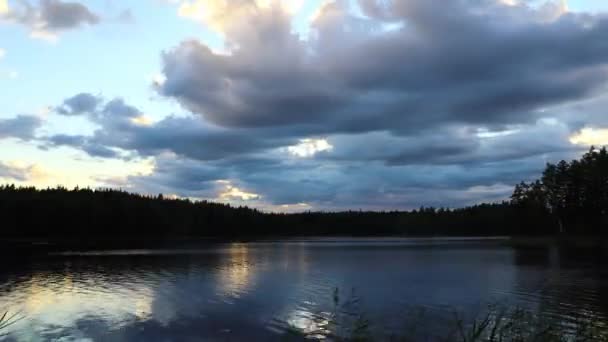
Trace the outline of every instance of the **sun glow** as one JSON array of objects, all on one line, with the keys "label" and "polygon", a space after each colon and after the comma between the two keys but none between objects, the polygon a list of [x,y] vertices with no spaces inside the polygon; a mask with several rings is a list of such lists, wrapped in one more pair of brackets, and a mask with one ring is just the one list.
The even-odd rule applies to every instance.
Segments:
[{"label": "sun glow", "polygon": [[572,144],[581,145],[608,145],[608,129],[584,128],[577,133],[571,136],[569,140]]},{"label": "sun glow", "polygon": [[213,30],[220,33],[225,33],[228,27],[261,10],[273,8],[279,8],[289,15],[293,15],[301,10],[304,0],[257,0],[245,2],[237,2],[229,0],[192,0],[180,2],[178,9],[178,16],[199,21],[207,25]]},{"label": "sun glow", "polygon": [[238,298],[249,288],[255,270],[249,256],[249,251],[247,245],[240,243],[232,243],[227,250],[228,261],[225,266],[219,269],[219,278],[218,284],[222,292],[229,297]]},{"label": "sun glow", "polygon": [[142,116],[135,117],[130,119],[133,124],[140,126],[151,126],[153,123],[153,121],[148,117],[144,115],[140,115]]},{"label": "sun glow", "polygon": [[325,139],[301,139],[297,145],[289,146],[287,147],[287,151],[291,154],[298,157],[311,157],[320,152],[327,151],[331,151],[334,147]]},{"label": "sun glow", "polygon": [[3,14],[8,13],[9,9],[8,4],[8,0],[0,0],[0,14]]},{"label": "sun glow", "polygon": [[255,193],[245,191],[224,181],[218,181],[219,184],[226,184],[224,189],[219,195],[219,199],[222,200],[239,199],[245,201],[256,199],[259,199],[261,196]]}]

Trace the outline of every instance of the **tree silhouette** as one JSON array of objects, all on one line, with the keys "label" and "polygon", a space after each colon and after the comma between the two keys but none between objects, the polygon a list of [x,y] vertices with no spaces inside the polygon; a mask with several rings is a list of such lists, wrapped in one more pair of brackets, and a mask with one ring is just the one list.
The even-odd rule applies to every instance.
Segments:
[{"label": "tree silhouette", "polygon": [[63,187],[41,189],[11,185],[0,186],[0,239],[35,239],[76,241],[80,244],[96,246],[104,243],[158,241],[204,237],[234,239],[260,238],[266,236],[329,235],[530,235],[564,232],[571,234],[604,234],[608,225],[608,154],[605,148],[599,149],[592,148],[578,160],[547,165],[540,178],[530,183],[523,182],[515,186],[510,200],[499,203],[485,203],[458,209],[425,207],[410,211],[384,211],[306,212],[293,214],[265,213],[246,207],[233,207],[226,204],[167,197],[162,194],[147,196],[129,193],[121,190],[80,188],[70,190]]},{"label": "tree silhouette", "polygon": [[579,233],[605,233],[607,221],[608,195],[608,154],[605,147],[598,149],[591,147],[589,151],[583,155],[581,159],[568,162],[563,160],[556,164],[547,164],[541,178],[531,184],[521,183],[516,186],[511,198],[513,204],[529,208],[535,207],[546,210],[556,220],[558,232]]}]

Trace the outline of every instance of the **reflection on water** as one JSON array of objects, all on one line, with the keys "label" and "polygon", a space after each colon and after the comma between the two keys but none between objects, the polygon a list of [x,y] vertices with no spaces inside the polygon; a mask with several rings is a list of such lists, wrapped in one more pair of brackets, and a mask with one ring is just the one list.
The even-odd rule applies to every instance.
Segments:
[{"label": "reflection on water", "polygon": [[219,267],[218,282],[219,291],[221,296],[239,298],[241,294],[246,293],[248,288],[253,280],[255,265],[249,261],[249,250],[247,245],[243,243],[231,243],[227,249],[227,263]]},{"label": "reflection on water", "polygon": [[305,310],[299,309],[290,313],[286,320],[287,326],[294,328],[298,331],[303,333],[305,336],[319,339],[323,339],[331,333],[331,313],[327,312],[315,313]]},{"label": "reflection on water", "polygon": [[398,329],[402,324],[403,311],[413,307],[424,307],[436,315],[455,309],[474,315],[488,302],[502,301],[524,306],[569,322],[581,316],[604,321],[607,317],[608,272],[596,256],[559,248],[515,249],[498,240],[394,239],[354,239],[346,240],[310,239],[254,243],[235,243],[204,246],[194,250],[152,250],[76,253],[38,257],[3,266],[0,273],[0,307],[18,313],[23,319],[6,329],[7,339],[22,341],[64,340],[175,341],[191,338],[246,340],[274,340],[290,326],[309,332],[323,332],[331,329],[329,317],[333,307],[332,294],[334,288],[347,289],[355,288],[361,300],[360,305],[371,321],[382,323],[381,329]]},{"label": "reflection on water", "polygon": [[0,307],[18,313],[23,319],[9,329],[19,332],[22,340],[32,341],[45,336],[63,335],[63,330],[68,329],[74,333],[72,323],[93,317],[103,320],[114,327],[119,327],[135,319],[147,319],[152,313],[152,301],[154,297],[154,291],[149,284],[130,281],[135,279],[119,278],[110,281],[103,276],[89,272],[74,272],[66,270],[60,273],[33,273],[29,279],[23,277],[19,280],[13,279],[13,283],[10,289],[5,288],[0,301]]}]

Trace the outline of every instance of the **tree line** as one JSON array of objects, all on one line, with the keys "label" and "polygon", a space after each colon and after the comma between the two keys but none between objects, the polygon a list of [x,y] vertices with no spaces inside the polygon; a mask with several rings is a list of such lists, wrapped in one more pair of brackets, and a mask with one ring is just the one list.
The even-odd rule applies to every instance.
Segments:
[{"label": "tree line", "polygon": [[597,149],[592,148],[578,160],[547,165],[540,179],[529,183],[523,182],[515,186],[511,200],[498,203],[487,203],[456,209],[425,207],[408,211],[383,211],[306,212],[293,214],[267,213],[247,207],[236,207],[220,203],[134,194],[119,190],[79,188],[69,189],[61,187],[42,189],[10,185],[0,186],[0,211],[1,219],[0,238],[95,238],[164,239],[174,237],[253,238],[267,236],[345,235],[542,235],[563,232],[573,234],[603,234],[608,226],[608,156],[605,148]]},{"label": "tree line", "polygon": [[599,149],[592,148],[578,160],[567,161],[563,160],[556,164],[548,164],[542,174],[541,178],[530,183],[522,182],[515,187],[511,200],[512,205],[529,210],[546,211],[552,218],[558,232],[567,233],[591,233],[595,234],[605,232],[608,224],[608,154],[605,147]]}]

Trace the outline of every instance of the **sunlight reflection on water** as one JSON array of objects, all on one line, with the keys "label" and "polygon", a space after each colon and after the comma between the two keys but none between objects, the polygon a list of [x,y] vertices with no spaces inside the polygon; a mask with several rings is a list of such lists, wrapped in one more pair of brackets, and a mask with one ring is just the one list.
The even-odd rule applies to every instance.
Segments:
[{"label": "sunlight reflection on water", "polygon": [[252,279],[255,273],[255,266],[249,259],[249,250],[246,244],[242,243],[233,243],[227,248],[228,252],[228,263],[219,268],[218,277],[218,288],[220,296],[236,298],[247,292],[248,287],[252,285],[253,279]]}]

